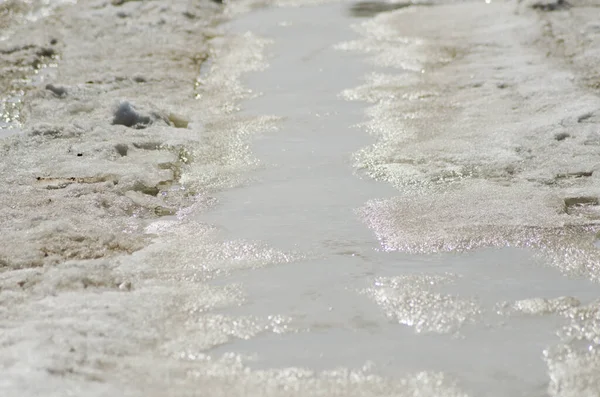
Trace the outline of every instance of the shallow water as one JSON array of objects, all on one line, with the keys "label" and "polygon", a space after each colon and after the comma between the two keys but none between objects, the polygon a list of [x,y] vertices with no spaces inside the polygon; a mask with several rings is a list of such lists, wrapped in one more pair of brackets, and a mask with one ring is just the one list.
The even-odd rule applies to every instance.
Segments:
[{"label": "shallow water", "polygon": [[[236,352],[255,358],[247,364],[252,368],[297,366],[320,370],[341,367],[358,368],[371,361],[376,372],[392,377],[422,371],[441,371],[458,380],[468,394],[492,396],[546,395],[548,371],[541,355],[545,348],[560,342],[555,332],[566,321],[557,315],[519,316],[500,314],[499,303],[541,297],[576,296],[584,304],[598,298],[597,286],[584,278],[566,277],[526,249],[494,248],[459,254],[414,255],[385,251],[356,211],[369,200],[392,197],[397,194],[391,185],[373,180],[353,169],[353,153],[374,140],[355,124],[364,120],[364,104],[343,100],[342,91],[360,84],[373,69],[364,56],[336,51],[336,47],[355,36],[345,3],[295,9],[270,9],[253,12],[234,21],[228,28],[238,32],[249,30],[275,41],[268,49],[268,71],[247,76],[245,83],[261,96],[242,103],[243,112],[284,117],[276,132],[265,133],[253,143],[252,150],[264,168],[252,175],[253,182],[218,195],[221,204],[200,218],[219,226],[225,238],[260,239],[273,247],[307,253],[312,259],[238,274],[220,282],[242,283],[247,294],[246,304],[225,314],[250,314],[262,316],[276,313],[289,316],[299,333],[269,334],[220,346],[210,353]],[[399,277],[398,284],[385,284]]]}]

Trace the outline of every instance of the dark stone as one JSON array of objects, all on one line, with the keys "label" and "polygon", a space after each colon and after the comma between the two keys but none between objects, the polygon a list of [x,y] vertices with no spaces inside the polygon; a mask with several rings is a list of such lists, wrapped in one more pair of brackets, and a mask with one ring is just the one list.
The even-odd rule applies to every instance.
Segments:
[{"label": "dark stone", "polygon": [[128,127],[139,128],[145,128],[153,122],[150,117],[142,114],[135,109],[129,102],[125,101],[120,103],[116,110],[115,110],[112,124],[117,125],[123,125]]},{"label": "dark stone", "polygon": [[557,133],[554,137],[555,140],[560,141],[564,140],[569,137],[571,135],[565,132],[560,132],[562,133]]},{"label": "dark stone", "polygon": [[560,0],[546,1],[542,0],[531,5],[530,8],[541,11],[548,12],[566,9],[570,8],[572,5],[565,0]]},{"label": "dark stone", "polygon": [[56,51],[52,48],[48,47],[43,47],[36,52],[36,56],[37,55],[41,57],[53,57],[56,55]]},{"label": "dark stone", "polygon": [[383,1],[362,1],[352,5],[349,10],[351,15],[355,17],[372,17],[378,14],[383,12],[387,12],[416,5],[431,5],[428,3],[414,3],[410,1],[395,3],[391,3]]},{"label": "dark stone", "polygon": [[62,97],[67,95],[67,89],[61,86],[56,86],[52,84],[47,84],[45,87],[45,89],[50,91],[55,95],[59,97]]},{"label": "dark stone", "polygon": [[114,147],[117,152],[120,156],[127,156],[128,152],[128,145],[124,144],[116,144]]}]

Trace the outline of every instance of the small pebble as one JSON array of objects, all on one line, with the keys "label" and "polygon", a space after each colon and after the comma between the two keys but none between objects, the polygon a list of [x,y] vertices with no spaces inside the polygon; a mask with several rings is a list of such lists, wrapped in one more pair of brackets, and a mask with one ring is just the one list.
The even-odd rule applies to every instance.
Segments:
[{"label": "small pebble", "polygon": [[143,128],[151,123],[151,118],[138,112],[129,102],[123,100],[116,109],[114,113],[113,124],[118,125],[123,125],[129,127]]},{"label": "small pebble", "polygon": [[184,117],[178,114],[172,113],[171,112],[168,116],[168,120],[177,128],[187,128],[189,124],[189,120],[188,120]]},{"label": "small pebble", "polygon": [[114,147],[117,152],[120,156],[127,156],[128,152],[128,145],[124,144],[116,144]]},{"label": "small pebble", "polygon": [[558,133],[554,136],[555,140],[560,141],[561,141],[571,136],[569,134],[565,132],[560,132],[562,133]]},{"label": "small pebble", "polygon": [[131,291],[132,287],[132,283],[129,281],[125,281],[127,282],[123,282],[117,287],[121,290],[126,291]]},{"label": "small pebble", "polygon": [[62,97],[67,95],[67,91],[65,87],[60,86],[56,86],[52,84],[47,84],[45,87],[45,89],[50,91],[54,94],[59,97]]}]

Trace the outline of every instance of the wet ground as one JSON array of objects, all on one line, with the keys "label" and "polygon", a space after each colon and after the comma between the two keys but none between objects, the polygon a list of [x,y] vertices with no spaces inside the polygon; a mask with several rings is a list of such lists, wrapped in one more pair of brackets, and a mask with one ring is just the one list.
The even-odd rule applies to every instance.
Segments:
[{"label": "wet ground", "polygon": [[598,229],[597,139],[600,107],[593,71],[599,30],[594,28],[595,4],[550,2],[385,3],[263,4],[238,1],[222,7],[215,3],[79,2],[52,8],[31,3],[9,5],[14,15],[1,14],[0,66],[9,71],[1,81],[3,207],[0,258],[1,390],[7,395],[151,395],[562,396],[596,396],[600,391],[598,344],[600,257],[596,240]]}]

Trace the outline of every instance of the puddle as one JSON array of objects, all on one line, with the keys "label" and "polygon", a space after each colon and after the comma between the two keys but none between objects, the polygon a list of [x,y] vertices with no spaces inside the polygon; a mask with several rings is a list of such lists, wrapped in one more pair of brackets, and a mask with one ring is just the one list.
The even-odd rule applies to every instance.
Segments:
[{"label": "puddle", "polygon": [[[452,375],[474,395],[504,396],[509,395],[543,395],[547,381],[546,369],[542,357],[543,349],[560,341],[555,331],[567,323],[567,319],[557,314],[537,315],[507,315],[498,309],[498,302],[512,302],[533,297],[559,297],[575,293],[585,304],[597,297],[597,286],[587,280],[566,278],[554,269],[545,266],[523,250],[506,249],[502,250],[486,250],[458,255],[446,254],[435,256],[408,258],[393,254],[381,254],[378,261],[365,261],[359,258],[332,258],[308,261],[238,274],[222,282],[241,283],[248,297],[245,304],[226,313],[237,315],[267,316],[278,312],[293,319],[286,334],[269,334],[250,340],[239,340],[212,350],[211,354],[218,356],[227,352],[235,352],[255,358],[248,365],[256,369],[296,366],[322,370],[338,367],[358,368],[366,362],[372,362],[376,372],[389,376],[419,371],[441,371]],[[408,303],[421,320],[440,327],[439,332],[433,327],[421,329],[402,323],[362,292],[382,278],[402,277],[417,284],[421,275],[441,276],[451,272],[457,276],[428,289],[430,295],[413,295]],[[437,312],[451,307],[437,306],[443,297],[451,297],[456,301],[472,302],[478,313],[447,333],[443,324],[459,321],[466,312]],[[386,297],[393,300],[394,294]]]}]

